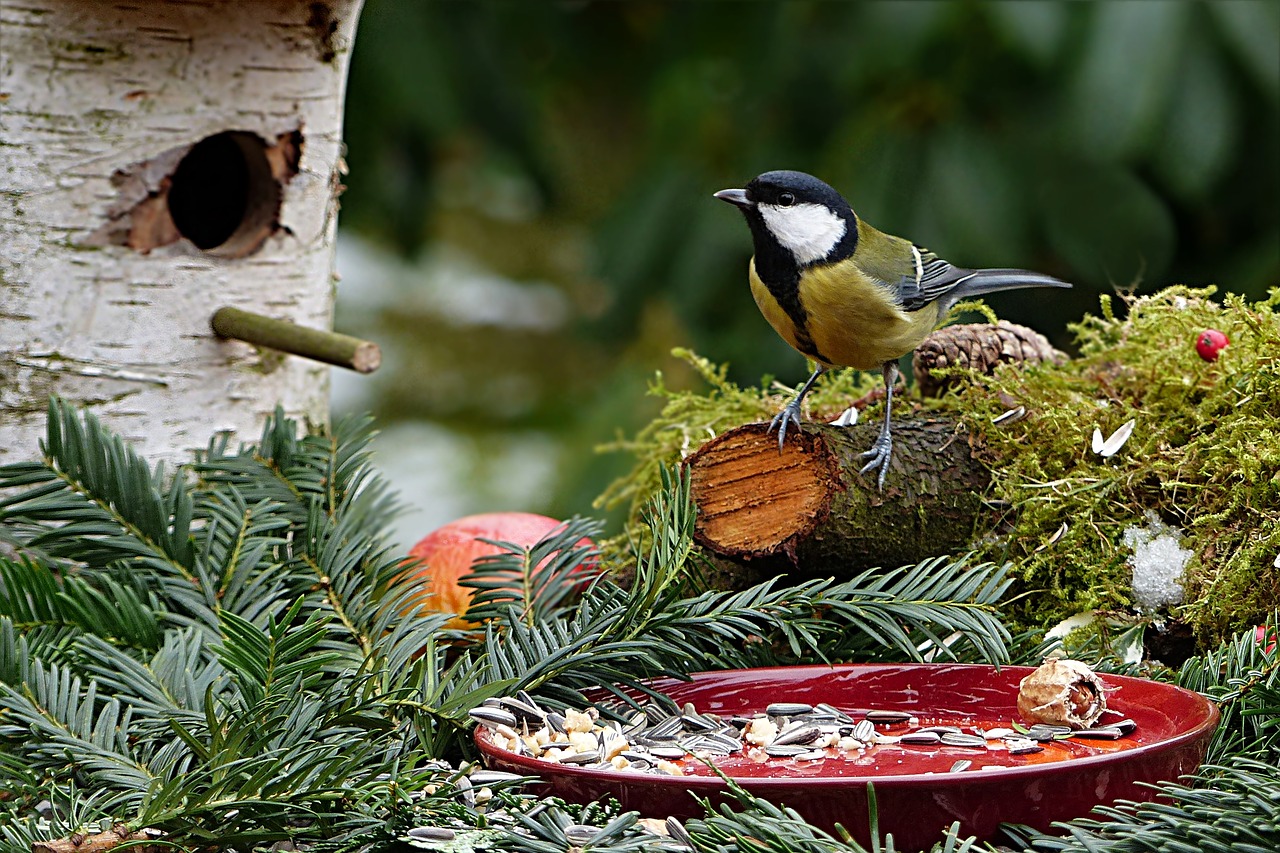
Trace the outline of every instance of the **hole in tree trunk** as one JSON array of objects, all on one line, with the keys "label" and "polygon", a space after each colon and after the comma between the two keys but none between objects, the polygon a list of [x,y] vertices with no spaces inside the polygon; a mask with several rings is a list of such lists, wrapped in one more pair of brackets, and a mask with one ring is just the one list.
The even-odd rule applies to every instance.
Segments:
[{"label": "hole in tree trunk", "polygon": [[231,130],[205,138],[191,148],[172,175],[168,196],[169,210],[177,231],[200,249],[227,256],[240,256],[257,248],[273,228],[280,207],[280,186],[273,176],[265,142],[255,134]]},{"label": "hole in tree trunk", "polygon": [[293,233],[279,222],[284,187],[297,175],[304,139],[300,128],[279,134],[272,141],[247,131],[225,131],[205,138],[188,147],[172,149],[117,171],[111,179],[119,195],[107,211],[107,221],[87,238],[87,245],[123,245],[144,253],[185,240],[205,253],[228,258],[242,258],[258,250],[273,233]]}]

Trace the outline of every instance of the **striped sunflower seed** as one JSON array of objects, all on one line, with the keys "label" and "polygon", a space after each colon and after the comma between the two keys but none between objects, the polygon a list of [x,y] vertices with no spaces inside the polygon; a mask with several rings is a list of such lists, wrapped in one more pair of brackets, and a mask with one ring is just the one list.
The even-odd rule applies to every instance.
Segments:
[{"label": "striped sunflower seed", "polygon": [[515,727],[518,722],[515,715],[503,709],[483,705],[471,709],[468,713],[471,718],[490,727],[502,726]]},{"label": "striped sunflower seed", "polygon": [[490,770],[477,770],[468,775],[472,784],[482,787],[499,784],[521,781],[524,777],[519,774],[502,771]]},{"label": "striped sunflower seed", "polygon": [[679,820],[673,817],[668,817],[665,822],[665,825],[669,836],[678,843],[686,846],[692,849],[694,847],[692,839],[684,827]]},{"label": "striped sunflower seed", "polygon": [[795,716],[813,713],[814,707],[806,703],[786,702],[776,702],[768,705],[765,712],[770,716],[780,717],[783,716]]},{"label": "striped sunflower seed", "polygon": [[880,709],[874,709],[864,712],[864,718],[874,723],[880,723],[889,724],[906,722],[911,719],[912,715],[908,712]]},{"label": "striped sunflower seed", "polygon": [[1102,726],[1087,729],[1079,730],[1072,733],[1072,738],[1088,739],[1117,740],[1125,735],[1120,729],[1108,726]]},{"label": "striped sunflower seed", "polygon": [[956,732],[945,732],[940,735],[940,741],[942,745],[946,746],[985,750],[987,746],[985,738],[977,735],[973,735]]},{"label": "striped sunflower seed", "polygon": [[1107,727],[1118,729],[1124,735],[1132,733],[1137,727],[1136,723],[1131,719],[1126,718],[1112,723],[1107,724]]},{"label": "striped sunflower seed", "polygon": [[781,731],[775,736],[773,743],[778,745],[799,744],[808,744],[818,739],[822,733],[821,729],[815,726],[801,723],[793,725]]},{"label": "striped sunflower seed", "polygon": [[835,717],[839,722],[848,724],[854,722],[853,718],[846,713],[835,707],[826,703],[819,703],[814,706],[814,710],[823,714]]},{"label": "striped sunflower seed", "polygon": [[906,733],[900,736],[898,740],[901,744],[916,745],[931,745],[938,744],[942,738],[937,732],[918,731]]},{"label": "striped sunflower seed", "polygon": [[599,829],[591,826],[578,824],[566,826],[563,831],[566,840],[575,845],[580,845],[588,843],[596,837],[599,833]]}]

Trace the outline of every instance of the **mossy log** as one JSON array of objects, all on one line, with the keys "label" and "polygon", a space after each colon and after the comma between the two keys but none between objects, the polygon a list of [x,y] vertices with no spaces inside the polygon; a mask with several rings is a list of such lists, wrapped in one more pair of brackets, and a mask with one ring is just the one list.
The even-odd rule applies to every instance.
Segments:
[{"label": "mossy log", "polygon": [[765,424],[748,424],[725,433],[705,444],[686,461],[698,514],[694,538],[716,556],[740,563],[763,561],[770,567],[804,575],[841,576],[872,566],[896,567],[969,547],[976,532],[994,526],[999,516],[982,500],[990,481],[990,470],[977,459],[970,437],[954,419],[895,421],[893,457],[883,491],[877,490],[874,475],[860,475],[861,455],[876,438],[878,423],[844,427],[806,423],[799,432],[789,432],[783,450]]}]

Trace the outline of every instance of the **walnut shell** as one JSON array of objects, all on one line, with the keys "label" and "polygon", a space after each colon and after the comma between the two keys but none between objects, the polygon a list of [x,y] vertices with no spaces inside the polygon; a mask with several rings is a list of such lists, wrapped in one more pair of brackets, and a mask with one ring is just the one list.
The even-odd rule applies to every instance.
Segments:
[{"label": "walnut shell", "polygon": [[1098,720],[1106,709],[1106,699],[1104,685],[1087,665],[1070,659],[1052,659],[1021,680],[1017,703],[1018,711],[1024,718],[1033,722],[1070,726],[1074,729],[1088,728]]}]

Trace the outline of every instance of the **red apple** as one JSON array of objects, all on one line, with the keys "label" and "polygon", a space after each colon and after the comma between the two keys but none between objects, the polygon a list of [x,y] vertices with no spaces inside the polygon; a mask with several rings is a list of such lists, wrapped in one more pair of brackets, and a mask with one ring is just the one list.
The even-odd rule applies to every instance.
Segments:
[{"label": "red apple", "polygon": [[[508,542],[525,547],[531,547],[564,523],[553,518],[526,512],[498,512],[468,516],[449,523],[428,534],[409,551],[410,556],[421,561],[421,565],[413,572],[413,577],[424,585],[424,595],[417,605],[422,613],[451,613],[456,615],[445,627],[467,629],[476,626],[461,617],[469,607],[475,590],[460,585],[459,580],[470,572],[473,562],[480,557],[501,553],[501,549],[480,539],[487,539]],[[577,545],[595,547],[590,539],[584,538]]]}]

